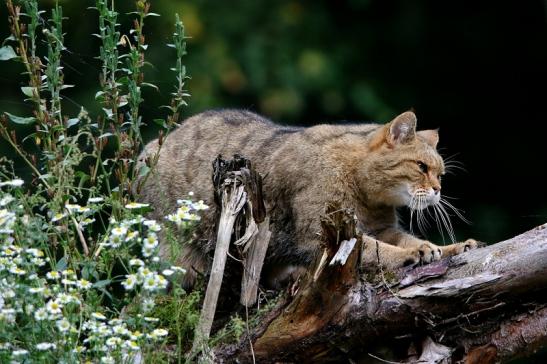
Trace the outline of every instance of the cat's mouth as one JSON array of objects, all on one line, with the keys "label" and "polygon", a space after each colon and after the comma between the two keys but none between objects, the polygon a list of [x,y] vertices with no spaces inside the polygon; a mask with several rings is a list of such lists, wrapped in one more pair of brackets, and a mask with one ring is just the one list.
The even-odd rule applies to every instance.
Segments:
[{"label": "cat's mouth", "polygon": [[431,206],[436,205],[440,203],[441,197],[440,192],[435,192],[432,188],[428,189],[419,188],[412,192],[409,191],[410,198],[407,205],[411,210],[416,210],[420,211],[425,209]]}]

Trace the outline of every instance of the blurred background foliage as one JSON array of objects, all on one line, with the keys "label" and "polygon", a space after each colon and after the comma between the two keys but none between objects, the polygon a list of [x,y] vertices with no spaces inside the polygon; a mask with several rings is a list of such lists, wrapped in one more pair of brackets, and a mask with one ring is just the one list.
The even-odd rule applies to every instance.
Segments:
[{"label": "blurred background foliage", "polygon": [[[145,80],[159,86],[159,91],[144,89],[143,116],[150,126],[143,132],[147,141],[154,137],[158,129],[149,121],[166,115],[158,106],[167,104],[175,81],[170,69],[174,60],[173,50],[165,46],[173,31],[174,13],[180,13],[189,36],[186,63],[189,75],[188,88],[191,94],[186,116],[211,108],[246,108],[263,114],[282,124],[312,125],[317,123],[350,120],[387,122],[397,114],[411,108],[417,112],[420,129],[440,127],[442,152],[447,156],[455,154],[466,170],[444,179],[443,192],[458,199],[454,204],[464,210],[472,225],[456,222],[457,235],[461,238],[471,236],[487,242],[499,241],[547,221],[547,194],[544,188],[546,147],[543,133],[547,56],[546,2],[538,0],[521,2],[501,1],[462,1],[458,2],[343,0],[339,1],[253,0],[214,1],[210,0],[152,0],[152,10],[162,16],[148,18],[144,30],[149,46],[146,59],[153,65],[145,69]],[[93,98],[99,87],[98,39],[90,35],[97,32],[97,12],[85,9],[95,1],[59,1],[64,9],[67,52],[64,59],[65,83],[77,85],[65,91],[65,110],[73,118],[83,104],[93,116],[99,115],[100,106]],[[32,105],[24,103],[20,88],[23,84],[22,66],[14,62],[1,62],[0,110],[23,116],[30,116]],[[116,6],[122,14],[134,10],[134,1],[117,1]],[[124,14],[121,18],[122,31],[128,32],[131,18]],[[0,29],[2,39],[8,36],[8,24],[5,19]],[[0,154],[11,156],[13,152],[1,141]],[[54,1],[41,1],[41,9],[51,9]],[[2,7],[0,19],[8,18]]]}]

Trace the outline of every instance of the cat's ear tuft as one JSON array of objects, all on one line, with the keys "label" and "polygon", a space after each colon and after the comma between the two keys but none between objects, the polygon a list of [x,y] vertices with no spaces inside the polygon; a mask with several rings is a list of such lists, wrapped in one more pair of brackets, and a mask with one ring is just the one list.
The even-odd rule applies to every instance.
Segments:
[{"label": "cat's ear tuft", "polygon": [[388,124],[389,129],[387,135],[387,140],[388,144],[394,146],[398,144],[402,144],[407,143],[415,139],[416,131],[416,116],[412,111],[408,111],[399,115],[393,120]]},{"label": "cat's ear tuft", "polygon": [[417,132],[417,135],[433,148],[436,148],[437,145],[439,140],[439,133],[438,129],[433,129],[435,130],[425,130]]}]

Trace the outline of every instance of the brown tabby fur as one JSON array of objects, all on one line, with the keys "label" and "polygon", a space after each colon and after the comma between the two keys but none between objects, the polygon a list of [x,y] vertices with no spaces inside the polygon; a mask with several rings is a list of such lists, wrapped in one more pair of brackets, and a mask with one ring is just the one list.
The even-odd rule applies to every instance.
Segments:
[{"label": "brown tabby fur", "polygon": [[[419,187],[431,195],[440,190],[439,176],[444,173],[444,162],[436,150],[439,134],[433,130],[415,132],[416,118],[412,112],[403,113],[388,124],[320,125],[308,128],[286,127],[277,125],[256,114],[241,110],[205,111],[186,120],[164,140],[157,165],[145,184],[142,193],[143,200],[152,204],[155,218],[159,219],[175,210],[177,199],[187,198],[188,191],[193,191],[196,197],[212,204],[211,163],[218,154],[228,158],[237,153],[249,158],[264,178],[263,187],[267,208],[271,217],[272,237],[265,264],[270,284],[278,284],[300,267],[307,267],[320,249],[320,217],[327,203],[335,203],[339,206],[353,208],[369,239],[373,237],[379,244],[365,244],[363,263],[380,262],[384,267],[393,268],[421,262],[426,263],[476,247],[476,242],[472,241],[440,247],[406,233],[399,228],[395,208],[409,204],[407,190],[414,193]],[[209,266],[214,212],[208,210],[197,234],[203,239],[184,246],[180,264],[188,268],[186,285],[191,285],[197,272],[206,273]],[[157,153],[158,140],[148,143],[139,159]],[[427,164],[427,173],[422,171],[418,162]]]}]

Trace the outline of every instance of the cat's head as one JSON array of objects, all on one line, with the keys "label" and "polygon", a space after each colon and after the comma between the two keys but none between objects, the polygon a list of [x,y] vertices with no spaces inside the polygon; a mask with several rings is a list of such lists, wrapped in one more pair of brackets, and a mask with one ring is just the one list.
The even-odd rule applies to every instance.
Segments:
[{"label": "cat's head", "polygon": [[439,204],[441,197],[441,177],[444,173],[445,169],[444,163],[436,148],[439,138],[438,130],[416,131],[416,117],[414,113],[409,111],[399,115],[389,123],[381,127],[376,133],[369,146],[370,164],[368,164],[366,173],[375,187],[375,192],[368,197],[381,204],[385,204],[397,207],[402,206],[407,206],[414,210],[421,210],[429,206]]}]

